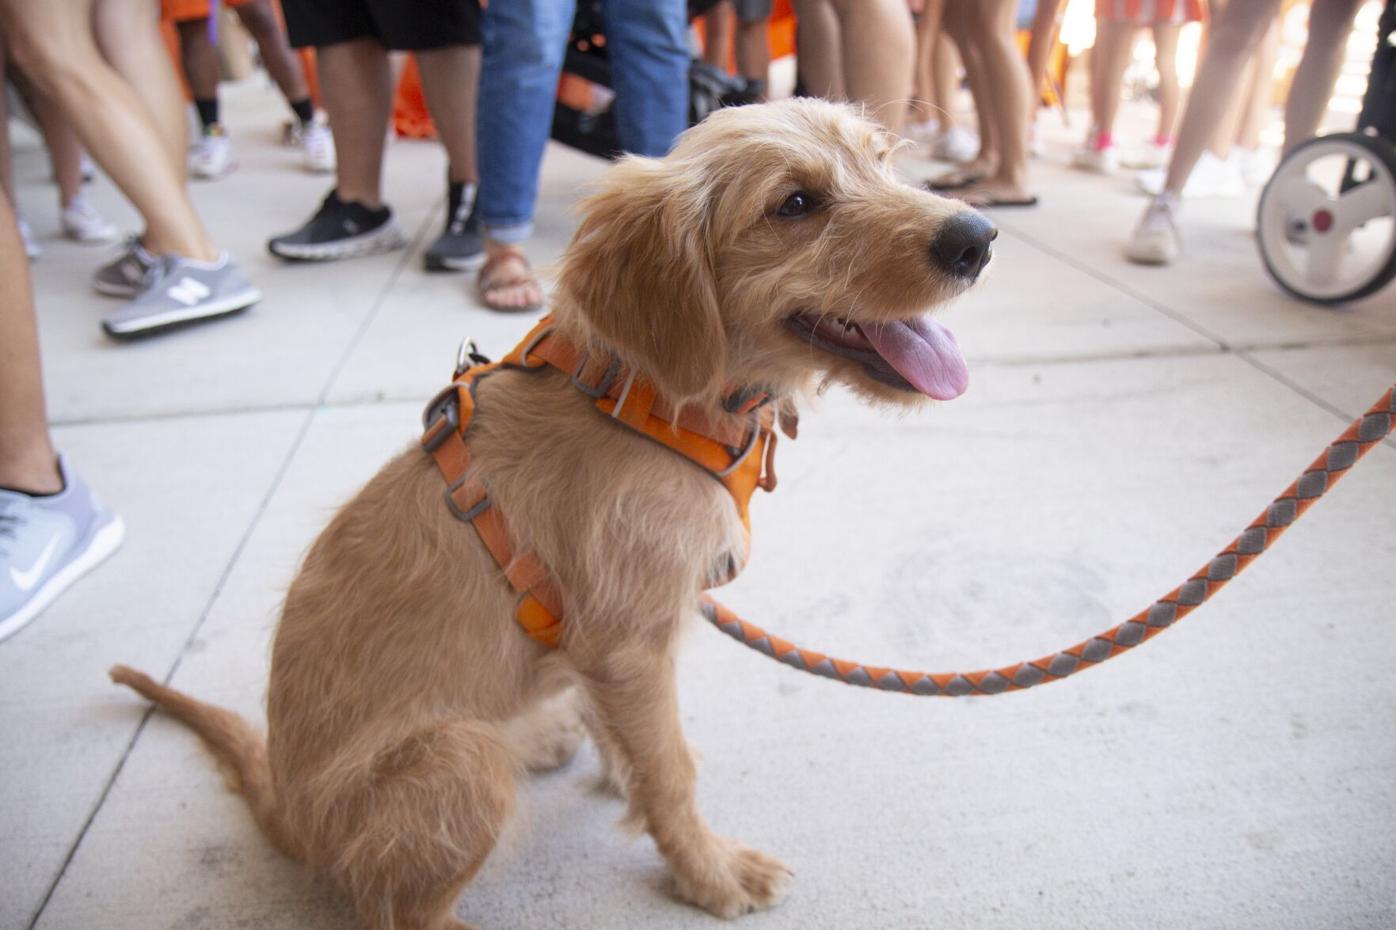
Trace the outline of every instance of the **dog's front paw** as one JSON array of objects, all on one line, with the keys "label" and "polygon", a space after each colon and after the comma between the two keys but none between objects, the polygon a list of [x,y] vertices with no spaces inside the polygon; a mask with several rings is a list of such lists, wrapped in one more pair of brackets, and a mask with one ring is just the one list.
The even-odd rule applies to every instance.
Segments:
[{"label": "dog's front paw", "polygon": [[719,917],[729,919],[774,906],[787,892],[792,876],[790,869],[783,862],[732,840],[717,840],[712,852],[675,875],[677,894],[683,899]]}]

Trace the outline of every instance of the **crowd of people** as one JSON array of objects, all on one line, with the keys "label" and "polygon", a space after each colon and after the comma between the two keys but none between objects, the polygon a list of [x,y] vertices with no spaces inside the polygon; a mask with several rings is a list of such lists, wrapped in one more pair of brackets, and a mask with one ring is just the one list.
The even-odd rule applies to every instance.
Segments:
[{"label": "crowd of people", "polygon": [[[230,8],[289,108],[286,140],[302,148],[305,168],[333,181],[302,227],[268,237],[269,253],[285,261],[322,262],[381,253],[407,244],[382,191],[385,143],[394,106],[396,53],[411,53],[434,132],[447,155],[443,228],[423,254],[428,271],[473,271],[479,304],[501,313],[538,310],[546,294],[528,254],[541,167],[578,0],[422,0],[0,0],[0,74],[40,129],[50,157],[64,236],[85,244],[115,241],[119,232],[83,197],[84,184],[99,168],[138,211],[144,227],[92,272],[95,291],[121,300],[100,322],[113,339],[128,339],[242,311],[262,293],[201,219],[187,191],[190,178],[219,181],[235,167],[233,141],[218,103],[220,8]],[[797,92],[862,103],[871,117],[949,167],[923,184],[983,209],[1050,208],[1031,177],[1044,92],[1061,93],[1049,78],[1064,0],[795,0]],[[1103,174],[1134,166],[1151,199],[1122,249],[1130,261],[1166,265],[1179,257],[1178,215],[1184,198],[1243,190],[1243,178],[1265,171],[1256,141],[1270,99],[1277,18],[1286,0],[1097,0],[1089,85],[1090,128],[1070,163]],[[0,263],[6,294],[0,313],[0,566],[0,639],[27,623],[61,589],[120,545],[121,525],[55,452],[48,434],[28,267],[42,250],[31,226],[17,215],[7,132],[0,132]],[[770,95],[772,0],[601,0],[616,147],[628,153],[663,155],[691,120],[690,68],[695,55],[734,75],[721,103],[756,103]],[[1312,0],[1308,44],[1284,108],[1286,150],[1316,133],[1338,75],[1342,49],[1362,0]],[[1157,129],[1124,157],[1115,135],[1124,77],[1140,34],[1154,40],[1158,110]],[[1185,102],[1177,66],[1180,33],[1190,22],[1205,22],[1202,55]],[[0,116],[9,127],[8,92],[0,95]],[[967,86],[974,118],[959,104]],[[189,140],[191,106],[199,131]]]}]

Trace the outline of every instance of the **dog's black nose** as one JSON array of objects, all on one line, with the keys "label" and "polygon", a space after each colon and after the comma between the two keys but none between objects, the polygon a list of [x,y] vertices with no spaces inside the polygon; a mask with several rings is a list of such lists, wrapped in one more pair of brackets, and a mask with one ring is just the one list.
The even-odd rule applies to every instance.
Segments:
[{"label": "dog's black nose", "polygon": [[984,215],[976,211],[966,210],[957,214],[944,223],[931,245],[931,255],[934,263],[944,271],[954,276],[974,280],[989,261],[992,253],[991,242],[997,237],[998,231]]}]

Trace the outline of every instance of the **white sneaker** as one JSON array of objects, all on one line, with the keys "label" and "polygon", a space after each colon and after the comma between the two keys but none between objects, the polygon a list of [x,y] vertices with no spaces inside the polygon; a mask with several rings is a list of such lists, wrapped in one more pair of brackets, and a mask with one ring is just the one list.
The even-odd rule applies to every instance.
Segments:
[{"label": "white sneaker", "polygon": [[302,128],[300,135],[300,143],[303,153],[306,170],[312,173],[324,174],[333,173],[336,169],[336,156],[332,133],[327,123],[317,117]]},{"label": "white sneaker", "polygon": [[1149,265],[1167,265],[1175,260],[1180,250],[1180,237],[1175,219],[1181,205],[1177,197],[1165,193],[1155,198],[1148,206],[1125,246],[1125,256],[1132,262]]},{"label": "white sneaker", "polygon": [[1228,162],[1232,169],[1241,179],[1244,184],[1251,187],[1260,187],[1267,183],[1276,166],[1276,162],[1258,149],[1247,149],[1236,146],[1230,152]]},{"label": "white sneaker", "polygon": [[118,233],[117,229],[83,198],[77,196],[62,211],[61,222],[65,235],[72,240],[82,243],[92,244],[109,242],[115,239]]},{"label": "white sneaker", "polygon": [[938,119],[932,118],[921,122],[910,122],[905,129],[905,137],[918,143],[929,144],[936,138],[940,125]]},{"label": "white sneaker", "polygon": [[222,177],[232,169],[233,165],[230,139],[220,126],[215,124],[206,128],[195,144],[189,160],[189,171],[195,177],[207,180],[214,180]]},{"label": "white sneaker", "polygon": [[22,240],[27,258],[32,261],[38,258],[42,253],[42,247],[25,217],[17,216],[16,221],[19,233]]},{"label": "white sneaker", "polygon": [[933,157],[939,160],[959,163],[968,162],[978,154],[980,142],[978,135],[957,125],[938,134],[931,144]]},{"label": "white sneaker", "polygon": [[[1239,197],[1247,191],[1238,169],[1230,161],[1219,159],[1209,151],[1204,151],[1198,160],[1183,189],[1184,199]],[[1156,196],[1162,193],[1166,178],[1167,168],[1139,172],[1136,178],[1137,186],[1145,193]]]},{"label": "white sneaker", "polygon": [[1086,145],[1074,152],[1072,156],[1072,166],[1077,169],[1099,174],[1112,174],[1119,168],[1119,161],[1116,147],[1112,145],[1099,149],[1091,145]]},{"label": "white sneaker", "polygon": [[39,497],[0,487],[0,640],[6,639],[38,616],[60,593],[117,550],[125,534],[121,518],[107,509],[61,457],[58,463],[64,486],[58,493]]},{"label": "white sneaker", "polygon": [[1158,170],[1166,168],[1172,149],[1170,144],[1151,141],[1120,160],[1120,164],[1125,168],[1141,170]]}]

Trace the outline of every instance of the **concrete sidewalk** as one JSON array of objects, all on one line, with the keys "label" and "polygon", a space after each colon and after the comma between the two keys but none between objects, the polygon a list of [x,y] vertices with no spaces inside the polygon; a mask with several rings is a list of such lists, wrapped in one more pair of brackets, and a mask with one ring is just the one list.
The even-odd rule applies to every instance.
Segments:
[{"label": "concrete sidewalk", "polygon": [[[284,266],[265,254],[265,238],[300,224],[329,188],[272,141],[281,113],[274,93],[255,82],[230,89],[225,103],[241,167],[231,178],[193,188],[203,216],[267,295],[244,316],[127,346],[105,339],[88,276],[106,253],[61,242],[43,155],[18,152],[21,204],[47,248],[34,267],[50,400],[59,446],[129,524],[125,548],[1,649],[0,928],[310,929],[355,926],[348,907],[269,847],[193,735],[107,682],[105,669],[120,660],[261,720],[269,635],[298,558],[335,507],[415,434],[420,406],[448,377],[458,340],[469,335],[491,356],[510,348],[529,322],[478,309],[467,277],[425,275],[419,254],[440,225],[444,162],[436,145],[396,142],[389,151],[388,197],[413,240],[409,251],[329,266]],[[742,919],[752,930],[897,927],[1214,928],[1396,927],[1396,445],[1379,447],[1275,549],[1195,617],[1138,652],[1065,683],[1019,695],[937,702],[856,690],[794,672],[695,626],[681,665],[685,727],[702,754],[701,805],[715,827],[785,859],[797,874],[791,897],[775,911]],[[1252,200],[1191,203],[1184,215],[1187,257],[1167,270],[1127,265],[1120,246],[1145,202],[1124,181],[1071,173],[1061,155],[1036,165],[1043,206],[994,214],[1003,231],[987,281],[944,316],[971,358],[972,388],[960,401],[895,419],[831,393],[782,453],[780,492],[754,504],[755,560],[721,599],[784,636],[835,654],[934,670],[984,667],[1048,653],[1120,621],[1186,578],[1251,519],[1396,377],[1396,290],[1337,311],[1289,301],[1263,277],[1251,232]],[[589,791],[599,765],[588,747],[567,768],[526,785],[523,814],[456,909],[480,928],[701,928],[716,921],[671,899],[653,843],[617,831],[622,805]],[[556,258],[572,226],[568,205],[601,164],[558,148],[546,160],[536,257]],[[136,222],[109,184],[98,182],[92,196],[116,220]],[[1057,129],[1050,148],[1062,154],[1071,140]]]}]

